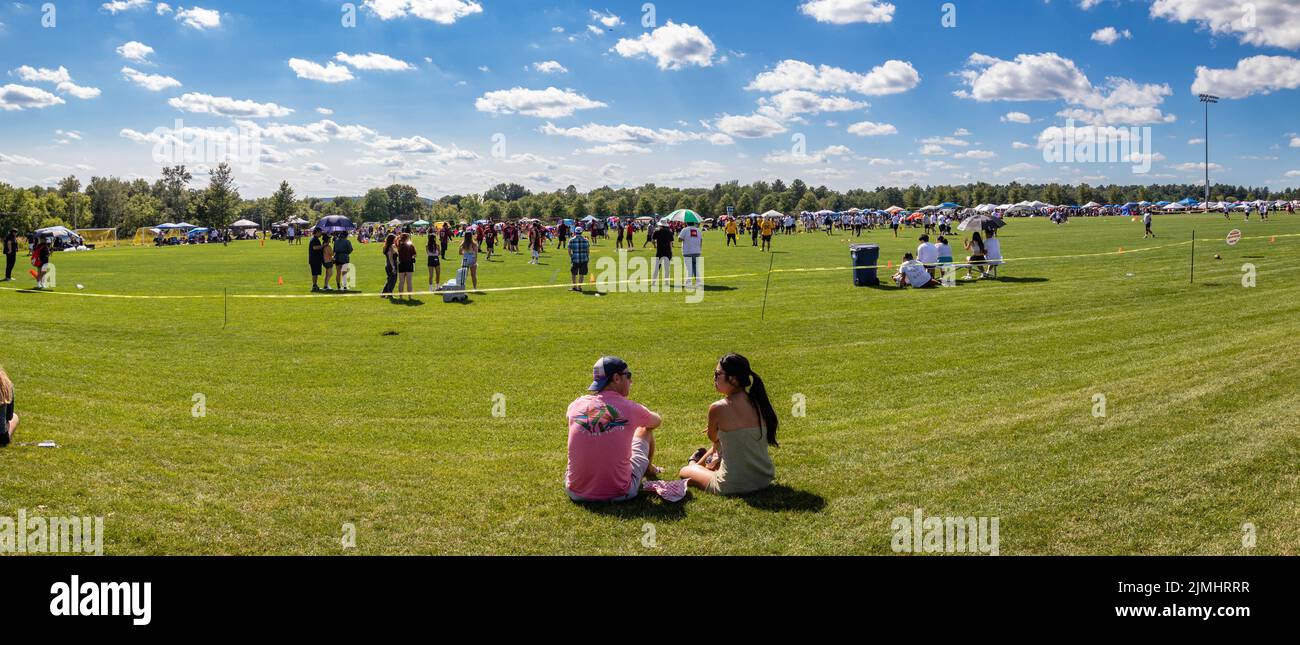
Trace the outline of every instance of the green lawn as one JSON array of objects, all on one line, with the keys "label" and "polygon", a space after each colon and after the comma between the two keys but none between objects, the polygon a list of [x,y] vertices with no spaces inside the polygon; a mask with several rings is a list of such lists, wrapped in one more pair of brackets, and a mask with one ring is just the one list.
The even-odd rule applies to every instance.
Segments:
[{"label": "green lawn", "polygon": [[[848,271],[790,271],[849,265],[846,236],[780,236],[763,319],[769,257],[748,245],[725,250],[716,231],[706,240],[706,270],[719,278],[700,304],[686,304],[681,294],[578,295],[559,288],[495,291],[458,306],[420,295],[419,304],[397,305],[372,297],[242,298],[238,295],[306,295],[306,248],[276,244],[106,250],[57,256],[60,294],[13,291],[34,284],[28,276],[0,291],[0,360],[17,383],[21,441],[56,440],[57,451],[22,447],[0,451],[0,514],[106,515],[106,554],[890,554],[891,518],[912,514],[1000,517],[1001,554],[1242,554],[1242,524],[1257,526],[1257,554],[1299,553],[1300,361],[1300,218],[1280,214],[1268,223],[1197,215],[1157,217],[1158,240],[1142,241],[1141,225],[1126,218],[1078,219],[1061,228],[1042,220],[1014,220],[1002,236],[1008,258],[1040,258],[1007,264],[1001,278],[925,292],[852,288]],[[564,496],[565,407],[589,382],[591,364],[604,352],[627,358],[636,376],[632,395],[663,415],[656,462],[674,470],[701,444],[715,360],[731,350],[749,355],[782,412],[777,489],[743,500],[697,494],[678,506],[646,499],[619,506],[577,506]],[[480,265],[483,288],[547,285],[567,280],[567,263],[553,250],[540,268],[515,255]],[[377,246],[357,246],[362,289],[377,292],[383,277]],[[894,263],[917,242],[878,231],[866,235]],[[357,549],[344,551],[339,542],[344,522],[357,526]],[[1191,229],[1197,230],[1196,285],[1188,283]],[[84,294],[203,296],[171,299],[95,298]],[[1258,287],[1242,288],[1241,267],[1256,265]],[[194,394],[206,395],[207,416],[193,418]],[[1107,397],[1107,417],[1092,416],[1096,393]],[[794,396],[806,397],[806,417],[790,416]],[[1234,248],[1222,241],[1232,227],[1248,237]],[[654,525],[657,548],[642,546],[646,522]],[[491,415],[497,393],[505,395],[506,417]]]}]

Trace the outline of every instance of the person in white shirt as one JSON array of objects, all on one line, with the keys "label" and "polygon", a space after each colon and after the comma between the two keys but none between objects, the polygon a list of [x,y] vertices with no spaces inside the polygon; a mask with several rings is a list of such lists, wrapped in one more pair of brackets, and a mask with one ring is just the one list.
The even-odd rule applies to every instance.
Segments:
[{"label": "person in white shirt", "polygon": [[696,226],[687,226],[681,230],[678,236],[682,242],[685,267],[687,274],[687,285],[693,285],[696,279],[703,280],[699,275],[699,264],[702,253],[702,234]]},{"label": "person in white shirt", "polygon": [[996,278],[998,274],[998,268],[1003,262],[1003,257],[1000,246],[1000,240],[997,236],[997,230],[988,230],[986,236],[985,242],[986,252],[986,256],[989,268],[988,275]]},{"label": "person in white shirt", "polygon": [[919,237],[920,244],[917,248],[916,255],[916,259],[924,265],[932,275],[938,264],[939,254],[937,247],[931,243],[928,235],[923,235]]},{"label": "person in white shirt", "polygon": [[923,263],[915,259],[911,253],[906,253],[898,272],[893,278],[900,288],[911,286],[915,288],[928,288],[940,286],[939,282],[934,279]]}]

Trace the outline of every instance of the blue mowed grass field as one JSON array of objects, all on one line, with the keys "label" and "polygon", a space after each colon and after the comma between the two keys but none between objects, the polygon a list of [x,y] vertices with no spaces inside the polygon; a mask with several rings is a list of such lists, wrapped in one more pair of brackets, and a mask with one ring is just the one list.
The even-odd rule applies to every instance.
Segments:
[{"label": "blue mowed grass field", "polygon": [[[772,256],[752,247],[724,248],[721,233],[707,233],[704,270],[712,279],[701,303],[688,304],[681,293],[580,295],[566,291],[568,260],[553,249],[538,267],[513,254],[480,263],[480,293],[461,306],[421,293],[408,305],[366,296],[311,296],[305,246],[253,242],[177,248],[123,248],[57,256],[58,293],[31,293],[29,276],[0,288],[0,361],[16,382],[21,441],[55,440],[59,449],[16,447],[0,451],[0,515],[105,516],[107,554],[891,554],[891,519],[922,509],[927,516],[999,517],[1001,554],[1294,554],[1300,552],[1300,425],[1294,414],[1300,403],[1300,218],[1278,214],[1269,222],[1190,215],[1157,217],[1155,241],[1129,218],[1077,219],[1061,227],[1040,219],[1013,220],[1001,235],[1008,262],[1000,277],[928,292],[852,287],[847,234],[778,236]],[[681,505],[643,498],[621,506],[577,506],[563,494],[567,403],[582,392],[598,355],[620,354],[635,371],[633,396],[663,415],[656,462],[673,472],[703,442],[715,360],[731,351],[745,354],[767,382],[781,417],[777,487],[746,499],[694,495]],[[873,231],[856,241],[882,244],[882,261],[898,262],[920,232]],[[358,246],[359,289],[374,295],[384,282],[378,246]],[[1192,230],[1197,233],[1195,284],[1189,281]],[[1243,548],[1243,524],[1256,526],[1255,548]],[[356,527],[356,548],[341,545],[345,523]],[[1223,241],[1233,227],[1246,235],[1235,248]],[[594,260],[612,254],[613,240],[595,246]],[[1254,265],[1255,287],[1242,286],[1245,264]],[[207,414],[192,415],[200,394]],[[1106,416],[1093,416],[1103,395]]]}]

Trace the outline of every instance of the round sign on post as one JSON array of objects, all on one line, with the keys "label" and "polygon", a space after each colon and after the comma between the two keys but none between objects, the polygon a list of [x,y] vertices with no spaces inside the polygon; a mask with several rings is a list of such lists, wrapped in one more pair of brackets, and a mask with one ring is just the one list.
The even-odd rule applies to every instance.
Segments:
[{"label": "round sign on post", "polygon": [[1239,229],[1234,229],[1227,235],[1226,241],[1229,246],[1234,246],[1238,244],[1242,237],[1242,233]]}]

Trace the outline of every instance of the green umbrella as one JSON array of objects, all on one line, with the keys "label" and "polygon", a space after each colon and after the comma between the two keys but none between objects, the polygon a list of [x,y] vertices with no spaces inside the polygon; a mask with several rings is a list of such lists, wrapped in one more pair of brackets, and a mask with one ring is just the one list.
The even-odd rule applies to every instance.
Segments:
[{"label": "green umbrella", "polygon": [[669,221],[680,222],[688,224],[699,224],[703,221],[694,211],[687,209],[680,209],[668,216]]}]

